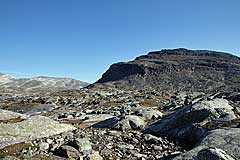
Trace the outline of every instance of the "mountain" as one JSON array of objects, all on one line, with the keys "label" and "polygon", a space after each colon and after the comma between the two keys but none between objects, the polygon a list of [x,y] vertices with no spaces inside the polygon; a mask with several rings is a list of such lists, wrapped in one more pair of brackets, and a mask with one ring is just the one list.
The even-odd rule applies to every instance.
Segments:
[{"label": "mountain", "polygon": [[0,85],[1,85],[11,82],[12,80],[17,79],[15,77],[1,73],[0,74]]},{"label": "mountain", "polygon": [[205,92],[217,90],[238,90],[240,87],[240,58],[231,54],[227,53],[205,50],[191,50],[181,48],[177,49],[170,49],[151,52],[146,55],[141,56],[130,62],[122,62],[111,65],[110,67],[94,85],[111,85],[122,88],[153,88],[168,91],[203,91]]},{"label": "mountain", "polygon": [[42,76],[29,78],[15,78],[15,77],[0,73],[0,92],[3,93],[17,93],[15,94],[24,93],[36,94],[39,93],[46,93],[64,90],[75,89],[79,89],[88,85],[88,83],[73,79],[69,78],[64,78],[46,77]]}]

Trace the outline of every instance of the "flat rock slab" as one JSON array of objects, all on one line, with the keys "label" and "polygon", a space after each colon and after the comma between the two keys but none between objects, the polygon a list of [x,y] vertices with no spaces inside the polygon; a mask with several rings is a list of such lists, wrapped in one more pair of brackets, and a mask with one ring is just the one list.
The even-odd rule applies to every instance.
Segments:
[{"label": "flat rock slab", "polygon": [[62,124],[46,117],[42,116],[33,116],[21,122],[15,123],[6,123],[8,124],[2,123],[0,125],[0,149],[5,147],[16,143],[25,142],[40,138],[48,137],[50,136],[59,134],[63,132],[66,132],[77,129],[71,125],[66,124]]},{"label": "flat rock slab", "polygon": [[9,120],[17,119],[18,118],[25,119],[28,117],[26,115],[10,111],[0,109],[0,122],[7,122]]}]

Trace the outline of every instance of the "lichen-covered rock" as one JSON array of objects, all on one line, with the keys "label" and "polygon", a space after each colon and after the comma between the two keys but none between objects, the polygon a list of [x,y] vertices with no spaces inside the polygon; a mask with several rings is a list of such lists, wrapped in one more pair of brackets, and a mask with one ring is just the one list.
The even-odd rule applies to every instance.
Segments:
[{"label": "lichen-covered rock", "polygon": [[80,152],[84,154],[84,155],[88,155],[92,152],[92,148],[91,143],[88,138],[79,138],[75,140],[77,146]]},{"label": "lichen-covered rock", "polygon": [[9,145],[17,143],[29,141],[40,138],[47,137],[54,135],[60,134],[60,133],[69,131],[74,130],[77,128],[67,124],[60,124],[60,123],[43,116],[33,116],[21,122],[16,123],[4,124],[0,124],[0,148],[2,148]]}]

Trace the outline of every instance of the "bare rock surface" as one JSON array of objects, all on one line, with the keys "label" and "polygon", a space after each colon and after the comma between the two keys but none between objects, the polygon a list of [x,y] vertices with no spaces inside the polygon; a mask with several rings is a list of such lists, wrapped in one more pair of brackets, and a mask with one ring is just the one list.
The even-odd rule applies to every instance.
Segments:
[{"label": "bare rock surface", "polygon": [[174,159],[175,160],[183,160],[181,159],[191,160],[195,158],[193,157],[199,157],[199,158],[203,156],[202,150],[211,147],[220,149],[226,152],[229,156],[226,155],[225,157],[231,157],[234,159],[240,159],[240,146],[239,148],[240,143],[240,139],[239,135],[240,133],[240,129],[238,128],[232,128],[228,129],[220,129],[214,130],[208,133],[199,143],[195,148],[187,152],[182,154]]},{"label": "bare rock surface", "polygon": [[65,124],[61,124],[57,122],[46,117],[40,116],[32,116],[27,119],[20,122],[14,123],[0,123],[0,148],[3,148],[9,145],[22,142],[28,142],[35,139],[40,138],[47,137],[52,135],[61,134],[59,133],[70,131],[75,129],[73,126]]},{"label": "bare rock surface", "polygon": [[193,145],[198,142],[198,140],[208,131],[200,126],[202,126],[211,121],[223,120],[227,120],[227,121],[235,119],[236,117],[233,111],[232,112],[233,107],[229,105],[228,101],[224,99],[218,99],[201,101],[189,106],[187,106],[162,119],[157,122],[153,123],[149,128],[147,128],[145,132],[151,133],[157,135],[164,134],[177,139],[182,143],[189,145]]}]

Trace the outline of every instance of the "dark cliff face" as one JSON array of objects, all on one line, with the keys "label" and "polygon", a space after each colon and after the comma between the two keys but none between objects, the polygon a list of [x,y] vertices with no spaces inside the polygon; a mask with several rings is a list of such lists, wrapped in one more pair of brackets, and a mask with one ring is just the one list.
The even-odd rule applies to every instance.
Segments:
[{"label": "dark cliff face", "polygon": [[212,51],[202,50],[175,49],[173,50],[166,50],[151,52],[146,55],[138,57],[133,61],[129,62],[124,62],[113,64],[103,75],[101,79],[96,82],[96,85],[100,83],[114,84],[118,87],[129,88],[133,87],[140,88],[148,88],[152,87],[157,89],[171,91],[203,91],[203,92],[219,90],[219,91],[228,89],[237,90],[240,88],[240,58],[236,56],[226,53]]}]

